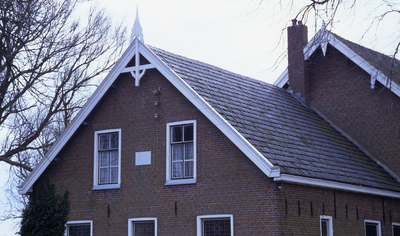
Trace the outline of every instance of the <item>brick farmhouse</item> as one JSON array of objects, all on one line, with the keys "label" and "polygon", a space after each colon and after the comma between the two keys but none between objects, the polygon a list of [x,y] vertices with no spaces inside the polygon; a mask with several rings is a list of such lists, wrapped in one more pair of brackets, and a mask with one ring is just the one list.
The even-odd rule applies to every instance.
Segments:
[{"label": "brick farmhouse", "polygon": [[60,193],[69,188],[71,205],[65,235],[112,235],[145,236],[240,235],[246,236],[273,235],[400,235],[400,66],[399,61],[344,39],[323,27],[311,40],[307,40],[307,27],[296,21],[288,29],[289,67],[272,85],[144,44],[140,26],[137,20],[131,44],[115,66],[89,100],[19,189],[20,194],[35,195],[39,186],[50,180]]}]

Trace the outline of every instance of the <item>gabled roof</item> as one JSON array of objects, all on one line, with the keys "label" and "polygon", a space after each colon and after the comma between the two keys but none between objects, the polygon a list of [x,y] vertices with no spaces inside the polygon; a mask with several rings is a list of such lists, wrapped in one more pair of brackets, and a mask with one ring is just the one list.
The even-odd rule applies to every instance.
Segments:
[{"label": "gabled roof", "polygon": [[[114,82],[120,73],[131,72],[139,87],[144,68],[155,68],[161,73],[245,154],[261,170],[269,177],[273,177],[277,180],[337,188],[400,198],[400,184],[381,167],[373,161],[311,109],[304,106],[283,89],[272,85],[227,71],[211,65],[170,53],[144,44],[136,37],[125,53],[73,121],[47,154],[20,187],[19,193],[26,194],[32,186],[77,130]],[[151,64],[143,65],[136,63],[134,67],[126,67],[133,56],[137,61],[140,53]]]},{"label": "gabled roof", "polygon": [[[365,71],[371,75],[371,88],[374,88],[376,80],[378,81],[400,97],[400,61],[396,59],[347,40],[331,32],[327,31],[324,25],[323,26],[304,48],[304,59],[308,60],[313,53],[320,47],[325,55],[328,44],[335,48],[351,60]],[[288,71],[286,69],[273,84],[282,87],[288,82]]]}]

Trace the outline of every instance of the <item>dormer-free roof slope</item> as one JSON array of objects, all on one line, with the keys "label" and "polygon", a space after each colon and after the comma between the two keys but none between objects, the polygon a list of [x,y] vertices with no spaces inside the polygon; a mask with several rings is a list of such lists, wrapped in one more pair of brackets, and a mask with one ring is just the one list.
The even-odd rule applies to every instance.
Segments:
[{"label": "dormer-free roof slope", "polygon": [[281,173],[302,177],[313,178],[382,189],[400,191],[400,184],[380,166],[374,162],[314,111],[304,106],[285,90],[261,81],[256,80],[230,72],[214,66],[173,54],[157,48],[150,47],[153,52],[172,69],[196,91],[222,116],[259,151],[276,166],[280,167]]}]

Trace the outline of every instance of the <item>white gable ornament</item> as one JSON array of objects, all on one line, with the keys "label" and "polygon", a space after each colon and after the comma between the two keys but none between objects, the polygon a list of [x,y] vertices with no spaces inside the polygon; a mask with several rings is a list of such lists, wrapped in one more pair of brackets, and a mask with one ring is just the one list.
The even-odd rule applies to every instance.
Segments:
[{"label": "white gable ornament", "polygon": [[154,68],[156,67],[151,64],[141,65],[140,62],[140,55],[139,44],[143,44],[144,42],[144,38],[141,25],[139,20],[138,7],[136,11],[136,16],[134,24],[132,28],[131,35],[131,44],[135,44],[135,52],[133,56],[134,58],[135,56],[135,66],[131,67],[125,67],[121,73],[131,73],[131,74],[135,79],[135,85],[137,88],[140,84],[140,80],[145,73],[147,68],[148,69]]}]

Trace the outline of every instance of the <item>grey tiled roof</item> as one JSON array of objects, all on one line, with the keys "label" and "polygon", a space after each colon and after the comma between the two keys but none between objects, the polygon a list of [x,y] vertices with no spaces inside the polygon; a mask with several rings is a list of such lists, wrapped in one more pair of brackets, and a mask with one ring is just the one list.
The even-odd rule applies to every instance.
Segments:
[{"label": "grey tiled roof", "polygon": [[281,169],[281,173],[319,179],[389,190],[400,191],[400,184],[381,167],[368,157],[351,142],[343,136],[313,110],[303,105],[284,89],[247,77],[233,73],[217,67],[181,56],[173,54],[157,48],[149,46],[152,51],[178,75],[184,80],[242,135],[270,161]]},{"label": "grey tiled roof", "polygon": [[335,34],[334,34],[336,38],[345,44],[352,50],[368,62],[377,69],[379,70],[394,82],[400,86],[400,61],[394,58],[381,53],[370,49],[350,41],[343,38]]}]

